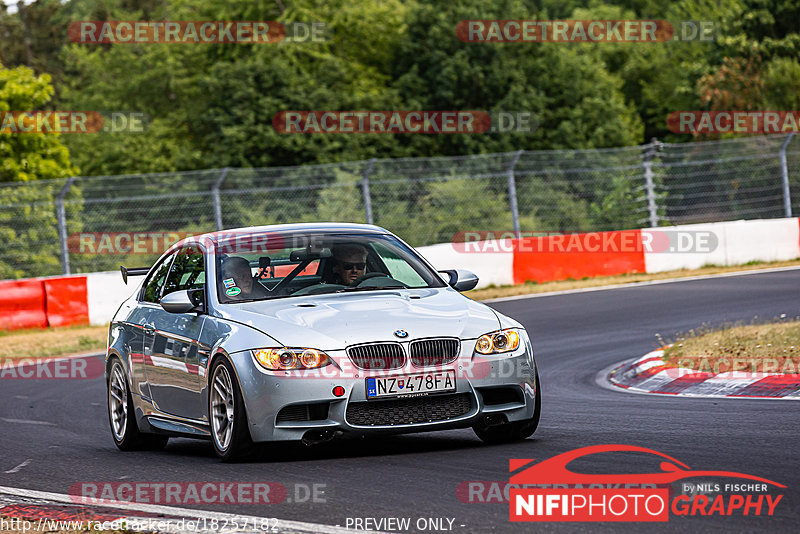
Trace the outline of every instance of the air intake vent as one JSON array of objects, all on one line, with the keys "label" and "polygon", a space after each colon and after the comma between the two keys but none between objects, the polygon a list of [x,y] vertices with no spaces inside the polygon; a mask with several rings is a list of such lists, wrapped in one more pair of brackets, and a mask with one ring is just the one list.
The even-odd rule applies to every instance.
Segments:
[{"label": "air intake vent", "polygon": [[410,349],[412,364],[418,367],[435,366],[450,363],[455,360],[458,356],[460,348],[460,340],[453,338],[439,338],[435,339],[427,339],[411,342]]},{"label": "air intake vent", "polygon": [[287,406],[281,409],[276,418],[276,423],[303,421],[311,421],[326,420],[328,417],[329,403],[317,403],[315,404],[299,404]]},{"label": "air intake vent", "polygon": [[470,395],[466,393],[387,400],[349,403],[346,412],[346,419],[349,424],[359,426],[388,426],[427,423],[429,422],[444,421],[466,415],[472,408]]},{"label": "air intake vent", "polygon": [[353,346],[348,348],[347,352],[350,358],[358,368],[366,370],[374,370],[397,369],[402,367],[405,363],[405,354],[401,345],[397,343],[377,343],[375,344],[369,344]]}]

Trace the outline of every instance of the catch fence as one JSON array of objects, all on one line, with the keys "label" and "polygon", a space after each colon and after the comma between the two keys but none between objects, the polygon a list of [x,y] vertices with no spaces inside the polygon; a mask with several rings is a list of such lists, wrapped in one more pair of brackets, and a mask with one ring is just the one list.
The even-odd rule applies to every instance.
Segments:
[{"label": "catch fence", "polygon": [[383,226],[415,246],[452,241],[471,231],[515,234],[598,231],[681,224],[790,216],[800,208],[800,147],[790,134],[677,144],[654,141],[645,145],[610,149],[529,151],[451,157],[384,159],[289,167],[212,169],[166,173],[84,177],[0,185],[0,233],[6,246],[0,252],[0,279],[117,269],[121,263],[149,265],[159,252],[146,247],[137,256],[129,237],[138,232],[157,237],[148,246],[162,249],[175,236],[243,226],[316,221],[367,222]]}]

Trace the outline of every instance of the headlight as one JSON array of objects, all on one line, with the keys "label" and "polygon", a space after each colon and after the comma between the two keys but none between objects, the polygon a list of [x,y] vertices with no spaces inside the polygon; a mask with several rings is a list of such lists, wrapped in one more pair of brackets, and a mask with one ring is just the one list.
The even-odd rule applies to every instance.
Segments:
[{"label": "headlight", "polygon": [[515,330],[507,329],[482,335],[477,341],[475,347],[475,352],[486,355],[489,354],[511,352],[517,349],[520,344],[520,336]]},{"label": "headlight", "polygon": [[315,349],[307,348],[295,348],[281,347],[279,348],[268,348],[252,350],[252,354],[261,365],[270,370],[279,370],[310,369],[324,367],[332,362],[324,352]]}]

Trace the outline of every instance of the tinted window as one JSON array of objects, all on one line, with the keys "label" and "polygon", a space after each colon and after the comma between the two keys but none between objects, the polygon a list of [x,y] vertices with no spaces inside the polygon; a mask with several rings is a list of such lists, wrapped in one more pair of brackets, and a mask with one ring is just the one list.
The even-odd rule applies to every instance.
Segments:
[{"label": "tinted window", "polygon": [[202,251],[195,247],[191,246],[182,248],[177,254],[169,272],[163,294],[166,295],[174,291],[192,289],[203,289],[205,282],[204,260]]},{"label": "tinted window", "polygon": [[161,289],[164,285],[171,262],[175,255],[170,255],[165,258],[162,261],[152,273],[145,285],[142,300],[146,302],[151,302],[155,303],[159,302]]}]

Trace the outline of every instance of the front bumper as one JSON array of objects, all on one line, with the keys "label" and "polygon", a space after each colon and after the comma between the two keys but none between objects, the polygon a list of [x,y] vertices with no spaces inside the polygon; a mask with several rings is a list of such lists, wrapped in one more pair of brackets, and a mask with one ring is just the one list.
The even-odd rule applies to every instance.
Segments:
[{"label": "front bumper", "polygon": [[[414,367],[409,360],[403,368],[390,371],[365,371],[351,367],[346,371],[340,366],[302,372],[268,372],[256,363],[248,350],[230,355],[239,378],[247,412],[251,436],[255,442],[300,440],[310,432],[350,436],[409,433],[470,427],[480,423],[524,420],[533,417],[536,406],[536,369],[529,340],[523,335],[523,342],[515,352],[505,355],[482,356],[473,354],[474,340],[462,341],[462,352],[453,363],[433,368]],[[366,378],[373,376],[394,376],[453,369],[456,375],[456,390],[451,393],[438,393],[425,396],[366,400]],[[334,361],[341,362],[348,357],[342,351],[328,351]],[[306,405],[310,420],[294,417],[287,420],[286,413],[302,414]],[[340,398],[332,394],[335,386],[342,386],[346,392]]]}]

